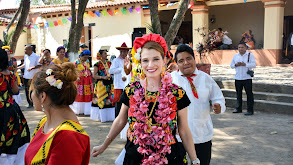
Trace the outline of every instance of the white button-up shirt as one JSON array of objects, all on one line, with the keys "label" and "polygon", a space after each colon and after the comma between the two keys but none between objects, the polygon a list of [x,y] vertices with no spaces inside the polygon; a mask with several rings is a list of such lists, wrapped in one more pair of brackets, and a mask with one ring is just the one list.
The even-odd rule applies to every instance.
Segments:
[{"label": "white button-up shirt", "polygon": [[122,77],[126,75],[124,71],[124,66],[123,64],[124,60],[120,57],[113,59],[110,69],[109,70],[110,75],[111,74],[114,74],[114,89],[124,89],[125,87],[126,81],[122,81]]},{"label": "white button-up shirt", "polygon": [[[254,68],[256,67],[256,63],[254,55],[251,53],[247,51],[246,51],[244,55],[242,55],[239,53],[235,54],[233,58],[230,66],[234,69],[234,68],[236,69],[235,80],[243,80],[252,79],[252,77],[248,74],[247,73],[248,69]],[[246,66],[241,66],[235,67],[235,64],[239,62],[243,62],[246,63]],[[250,53],[249,63],[248,60],[248,55]]]},{"label": "white button-up shirt", "polygon": [[[195,69],[194,73],[197,76],[191,77],[194,85],[197,91],[198,99],[194,96],[189,82],[186,77],[182,77],[183,73],[179,71],[175,71],[171,73],[173,79],[173,83],[174,83],[180,86],[185,90],[187,95],[191,102],[191,103],[188,107],[188,124],[191,131],[194,143],[195,144],[203,143],[207,142],[211,140],[213,135],[213,126],[210,114],[211,109],[209,101],[212,101],[212,104],[219,103],[221,107],[221,113],[223,113],[226,109],[225,103],[225,99],[219,87],[213,79],[207,74],[199,70]],[[176,135],[177,139],[181,142],[180,136]]]},{"label": "white button-up shirt", "polygon": [[28,79],[32,79],[34,75],[39,69],[34,69],[30,71],[28,71],[29,68],[34,67],[38,65],[40,65],[40,63],[38,62],[40,58],[40,56],[39,56],[33,52],[30,56],[26,55],[24,57],[24,65],[25,65],[23,78]]}]

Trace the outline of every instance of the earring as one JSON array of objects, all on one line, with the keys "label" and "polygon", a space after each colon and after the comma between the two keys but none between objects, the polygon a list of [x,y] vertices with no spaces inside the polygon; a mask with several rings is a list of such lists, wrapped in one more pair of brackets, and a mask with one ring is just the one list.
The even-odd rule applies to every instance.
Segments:
[{"label": "earring", "polygon": [[140,78],[143,80],[147,77],[146,76],[142,69],[141,70]]},{"label": "earring", "polygon": [[44,105],[41,105],[43,113],[45,111],[44,107],[42,106]]}]

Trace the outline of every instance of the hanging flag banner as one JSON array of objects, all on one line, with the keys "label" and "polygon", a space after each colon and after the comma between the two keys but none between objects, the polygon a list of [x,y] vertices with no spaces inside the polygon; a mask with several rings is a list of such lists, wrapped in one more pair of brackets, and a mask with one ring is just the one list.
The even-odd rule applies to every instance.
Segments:
[{"label": "hanging flag banner", "polygon": [[135,8],[136,12],[139,13],[140,13],[141,8],[139,7],[140,8]]},{"label": "hanging flag banner", "polygon": [[113,16],[113,11],[109,9],[109,10],[106,11],[109,13],[109,15]]},{"label": "hanging flag banner", "polygon": [[54,27],[54,26],[53,22],[49,22],[49,27]]},{"label": "hanging flag banner", "polygon": [[32,26],[36,29],[38,29],[37,25]]},{"label": "hanging flag banner", "polygon": [[128,9],[131,14],[133,11],[133,7],[132,7]]},{"label": "hanging flag banner", "polygon": [[72,18],[70,17],[66,18],[70,21],[72,21]]},{"label": "hanging flag banner", "polygon": [[117,9],[115,10],[114,11],[115,16],[117,14],[119,10]]},{"label": "hanging flag banner", "polygon": [[84,14],[84,17],[87,17],[88,13],[86,11]]},{"label": "hanging flag banner", "polygon": [[106,15],[106,11],[101,11],[101,12],[105,17]]},{"label": "hanging flag banner", "polygon": [[54,26],[58,26],[58,22],[57,21],[53,21],[54,25]]},{"label": "hanging flag banner", "polygon": [[95,16],[93,12],[92,11],[88,11],[88,14],[92,17],[94,17]]},{"label": "hanging flag banner", "polygon": [[100,12],[98,11],[93,12],[99,17],[100,17]]},{"label": "hanging flag banner", "polygon": [[121,8],[121,11],[125,16],[126,14],[127,9],[123,8],[122,10]]},{"label": "hanging flag banner", "polygon": [[59,25],[63,25],[62,20],[59,20],[57,21]]},{"label": "hanging flag banner", "polygon": [[47,28],[49,27],[49,23],[47,23],[49,22],[45,23],[44,27]]},{"label": "hanging flag banner", "polygon": [[65,19],[62,19],[63,24],[66,24],[67,23],[67,19],[63,18]]}]

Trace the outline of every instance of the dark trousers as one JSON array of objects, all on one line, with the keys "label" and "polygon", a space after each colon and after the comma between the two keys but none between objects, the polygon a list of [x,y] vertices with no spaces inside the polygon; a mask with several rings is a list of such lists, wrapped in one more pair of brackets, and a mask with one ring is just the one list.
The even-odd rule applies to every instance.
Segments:
[{"label": "dark trousers", "polygon": [[198,144],[194,144],[195,146],[196,154],[198,158],[200,161],[200,165],[209,165],[210,163],[211,158],[212,142],[210,141],[207,142]]},{"label": "dark trousers", "polygon": [[243,87],[244,87],[247,97],[247,111],[252,113],[254,112],[253,108],[254,104],[254,98],[252,90],[252,79],[247,79],[249,80],[235,80],[235,85],[237,96],[236,110],[241,111],[242,111],[242,93]]},{"label": "dark trousers", "polygon": [[121,99],[120,101],[115,103],[115,118],[118,116],[122,105]]},{"label": "dark trousers", "polygon": [[29,91],[31,80],[32,79],[25,79],[24,77],[24,81],[25,91],[27,101],[30,106],[33,106],[33,104],[31,100],[30,99],[29,95]]}]

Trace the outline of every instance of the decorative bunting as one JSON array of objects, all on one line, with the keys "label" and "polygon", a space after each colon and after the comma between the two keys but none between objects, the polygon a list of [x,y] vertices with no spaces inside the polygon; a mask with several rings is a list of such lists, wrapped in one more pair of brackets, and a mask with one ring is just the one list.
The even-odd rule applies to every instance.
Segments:
[{"label": "decorative bunting", "polygon": [[58,22],[57,21],[53,21],[54,25],[54,26],[58,26]]},{"label": "decorative bunting", "polygon": [[117,9],[115,10],[114,11],[115,16],[117,14],[119,10]]},{"label": "decorative bunting", "polygon": [[93,12],[99,17],[100,17],[100,12],[98,11]]},{"label": "decorative bunting", "polygon": [[88,13],[86,11],[84,14],[84,17],[87,17]]},{"label": "decorative bunting", "polygon": [[133,11],[133,7],[132,7],[128,9],[131,14]]},{"label": "decorative bunting", "polygon": [[121,8],[121,11],[125,16],[126,14],[127,9],[123,8],[122,10]]},{"label": "decorative bunting", "polygon": [[54,26],[53,22],[49,22],[49,27],[54,27]]},{"label": "decorative bunting", "polygon": [[36,29],[38,29],[37,25],[32,26]]},{"label": "decorative bunting", "polygon": [[49,27],[49,23],[47,21],[47,24],[46,22],[44,27],[47,28]]},{"label": "decorative bunting", "polygon": [[139,13],[140,13],[141,8],[139,7],[140,8],[135,8],[136,12]]},{"label": "decorative bunting", "polygon": [[63,24],[66,24],[67,23],[67,19],[63,18],[65,19],[62,19]]},{"label": "decorative bunting", "polygon": [[92,17],[94,17],[95,16],[93,12],[92,11],[88,11],[88,14]]},{"label": "decorative bunting", "polygon": [[72,21],[72,18],[70,17],[66,18],[70,21]]},{"label": "decorative bunting", "polygon": [[57,21],[59,25],[63,25],[62,20],[59,20]]},{"label": "decorative bunting", "polygon": [[109,9],[106,11],[110,14],[109,15],[113,16],[113,11]]},{"label": "decorative bunting", "polygon": [[245,4],[247,1],[248,0],[244,0]]},{"label": "decorative bunting", "polygon": [[106,15],[106,11],[101,11],[101,12],[105,17]]}]

